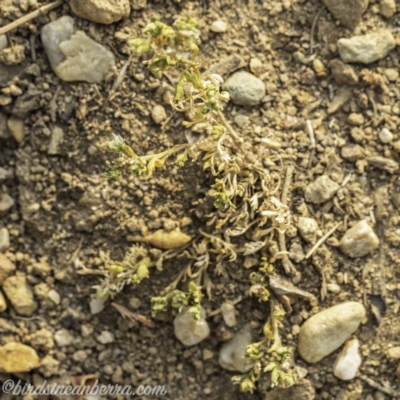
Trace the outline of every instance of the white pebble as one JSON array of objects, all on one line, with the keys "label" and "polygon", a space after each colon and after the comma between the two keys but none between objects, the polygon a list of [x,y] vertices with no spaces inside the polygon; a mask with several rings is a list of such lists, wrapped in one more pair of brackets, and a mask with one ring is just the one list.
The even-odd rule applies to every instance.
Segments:
[{"label": "white pebble", "polygon": [[236,325],[236,320],[235,309],[234,305],[230,302],[224,302],[221,306],[221,311],[224,321],[227,326],[232,327]]},{"label": "white pebble", "polygon": [[174,332],[176,337],[186,346],[192,346],[200,342],[209,336],[210,329],[206,320],[205,319],[205,311],[202,307],[200,310],[200,320],[195,320],[189,310],[190,307],[184,307],[180,313],[175,317],[174,324]]},{"label": "white pebble", "polygon": [[73,344],[72,343],[74,339],[70,332],[68,330],[64,329],[59,329],[61,330],[56,331],[54,335],[54,339],[56,343],[59,347],[67,346],[71,344]]},{"label": "white pebble", "polygon": [[61,298],[58,292],[53,289],[51,289],[48,293],[48,298],[56,304],[60,304],[61,300]]},{"label": "white pebble", "polygon": [[219,20],[215,21],[211,24],[211,31],[217,33],[221,33],[226,32],[227,28],[227,23],[223,21]]},{"label": "white pebble", "polygon": [[342,380],[350,380],[354,378],[362,362],[361,357],[359,353],[359,343],[357,339],[353,339],[346,343],[346,344],[341,352],[338,356],[333,367],[333,372],[336,377]]},{"label": "white pebble", "polygon": [[102,300],[97,298],[90,300],[90,308],[91,314],[96,314],[101,312],[104,308],[104,300]]},{"label": "white pebble", "polygon": [[386,128],[384,128],[380,131],[379,136],[379,138],[382,143],[387,144],[393,141],[393,135],[391,131]]},{"label": "white pebble", "polygon": [[114,337],[113,333],[112,333],[108,331],[102,331],[100,335],[98,336],[97,337],[97,341],[98,341],[103,344],[106,344],[111,343],[114,341]]},{"label": "white pebble", "polygon": [[153,121],[157,124],[161,124],[167,117],[166,111],[164,107],[161,105],[157,105],[155,106],[154,106],[151,112],[152,117]]}]

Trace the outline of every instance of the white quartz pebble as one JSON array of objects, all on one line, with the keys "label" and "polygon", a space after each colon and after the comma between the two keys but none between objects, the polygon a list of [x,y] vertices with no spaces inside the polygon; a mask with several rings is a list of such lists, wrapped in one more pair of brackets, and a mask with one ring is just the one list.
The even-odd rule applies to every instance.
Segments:
[{"label": "white quartz pebble", "polygon": [[333,372],[336,377],[342,380],[350,380],[354,378],[360,366],[362,361],[361,357],[359,353],[359,343],[357,338],[352,340],[348,341],[337,358],[334,364],[333,368]]}]

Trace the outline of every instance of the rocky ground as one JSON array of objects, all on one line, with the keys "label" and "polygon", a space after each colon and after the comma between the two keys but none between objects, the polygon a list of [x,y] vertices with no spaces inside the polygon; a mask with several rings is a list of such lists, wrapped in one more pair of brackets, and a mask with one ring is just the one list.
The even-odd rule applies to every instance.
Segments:
[{"label": "rocky ground", "polygon": [[[400,238],[399,122],[400,107],[399,74],[400,19],[394,0],[217,0],[211,1],[147,0],[69,0],[0,36],[0,383],[18,379],[35,384],[80,382],[94,374],[102,384],[166,385],[169,399],[379,400],[400,398],[399,250]],[[284,323],[282,341],[293,349],[299,383],[289,389],[269,388],[268,378],[261,378],[256,392],[243,394],[229,380],[243,365],[239,352],[245,342],[259,340],[269,309],[246,296],[249,285],[248,274],[260,260],[250,255],[235,262],[225,277],[211,275],[214,297],[203,301],[210,333],[201,343],[186,348],[174,335],[173,316],[161,314],[151,319],[150,300],[170,284],[184,265],[181,258],[170,261],[135,288],[128,287],[114,299],[115,305],[98,303],[93,293],[110,259],[121,261],[133,235],[146,235],[161,228],[171,232],[177,228],[193,238],[203,223],[201,203],[212,180],[196,162],[186,166],[184,172],[171,163],[147,180],[128,177],[112,182],[103,177],[109,157],[104,147],[114,133],[122,135],[138,154],[159,152],[186,141],[181,115],[168,106],[175,76],[167,74],[160,80],[149,72],[125,41],[141,35],[141,30],[154,16],[169,24],[179,15],[197,17],[201,24],[201,58],[205,72],[222,74],[231,99],[225,110],[227,118],[254,148],[263,144],[273,149],[282,162],[282,182],[287,165],[295,165],[289,200],[293,221],[285,236],[289,256],[299,273],[291,285],[286,281],[276,283],[275,289],[294,297]],[[0,0],[0,26],[4,26],[50,2],[38,0]],[[225,299],[232,301],[243,298],[235,307],[235,321],[215,311]],[[274,264],[280,277],[286,276],[280,259]],[[230,343],[238,351],[219,355]],[[0,399],[36,397],[1,394]],[[160,250],[148,246],[152,258],[158,258]],[[277,253],[272,243],[268,252]]]}]

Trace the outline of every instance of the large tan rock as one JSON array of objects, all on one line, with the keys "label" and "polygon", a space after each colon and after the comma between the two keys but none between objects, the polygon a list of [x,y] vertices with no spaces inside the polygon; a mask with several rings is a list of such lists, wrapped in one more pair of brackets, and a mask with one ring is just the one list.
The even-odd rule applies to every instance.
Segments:
[{"label": "large tan rock", "polygon": [[72,10],[78,17],[92,21],[97,23],[108,24],[118,21],[129,16],[130,12],[130,4],[129,0],[69,0],[69,4]]},{"label": "large tan rock", "polygon": [[310,363],[316,363],[340,347],[358,328],[367,313],[364,307],[361,303],[355,302],[345,302],[324,310],[310,317],[301,327],[299,335],[298,350],[301,357],[306,361]]},{"label": "large tan rock", "polygon": [[0,347],[0,372],[9,373],[21,373],[28,372],[35,368],[39,367],[40,363],[39,357],[34,349],[26,345],[16,342],[10,342],[5,345]]},{"label": "large tan rock", "polygon": [[38,306],[37,302],[35,301],[32,289],[26,281],[25,276],[16,275],[8,278],[4,281],[3,288],[6,296],[10,301],[17,314],[24,316],[29,317],[37,310]]}]

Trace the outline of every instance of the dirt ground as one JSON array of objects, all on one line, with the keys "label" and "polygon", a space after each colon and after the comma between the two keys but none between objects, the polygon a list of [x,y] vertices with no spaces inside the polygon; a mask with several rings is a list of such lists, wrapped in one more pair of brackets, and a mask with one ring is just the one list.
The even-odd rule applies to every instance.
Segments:
[{"label": "dirt ground", "polygon": [[[279,399],[370,400],[399,399],[398,362],[387,355],[388,348],[400,345],[399,300],[400,293],[399,252],[400,235],[398,214],[400,186],[398,173],[369,166],[367,156],[375,155],[399,161],[400,145],[397,149],[400,102],[399,79],[388,80],[385,70],[399,68],[399,49],[392,50],[389,56],[368,66],[352,65],[358,76],[364,67],[380,76],[386,88],[375,88],[361,80],[355,86],[344,86],[351,92],[350,99],[336,113],[328,114],[331,94],[339,89],[327,64],[337,56],[336,39],[353,36],[354,32],[338,24],[320,0],[216,0],[188,1],[132,1],[135,6],[127,20],[108,25],[93,24],[76,17],[66,4],[7,33],[12,43],[25,45],[25,62],[7,73],[0,69],[0,85],[5,95],[12,82],[22,90],[11,96],[11,103],[0,106],[0,166],[7,171],[0,178],[0,192],[9,194],[14,201],[12,209],[0,217],[0,226],[8,229],[11,246],[3,252],[28,279],[40,307],[29,319],[17,315],[10,304],[0,316],[0,346],[14,340],[33,346],[41,358],[49,355],[60,362],[47,377],[39,370],[13,376],[37,384],[44,380],[61,383],[74,376],[96,374],[102,384],[167,385],[167,399]],[[288,392],[274,389],[270,393],[261,380],[258,393],[244,394],[229,382],[234,373],[222,369],[217,362],[223,326],[220,314],[209,319],[212,334],[198,345],[186,349],[175,337],[171,315],[159,315],[153,328],[124,319],[109,303],[101,313],[92,315],[89,305],[101,277],[91,272],[104,268],[107,253],[115,260],[121,259],[130,245],[126,237],[174,224],[193,237],[204,222],[198,200],[203,199],[212,181],[200,164],[189,163],[183,171],[171,164],[148,179],[125,177],[116,182],[103,177],[110,156],[104,148],[112,133],[120,134],[138,154],[157,152],[186,141],[181,116],[162,100],[171,83],[165,76],[160,81],[145,69],[138,57],[134,57],[117,92],[108,98],[117,73],[112,73],[100,84],[62,82],[52,71],[40,40],[41,26],[66,14],[75,18],[75,25],[114,53],[119,72],[131,53],[123,38],[140,36],[141,29],[155,17],[170,24],[176,15],[197,17],[201,24],[201,58],[204,69],[233,55],[243,58],[243,65],[223,67],[222,74],[225,79],[238,67],[250,72],[250,59],[261,60],[257,76],[266,83],[267,94],[258,107],[226,106],[226,118],[232,122],[237,114],[249,117],[249,125],[235,128],[256,147],[259,139],[268,136],[281,143],[282,162],[296,165],[289,203],[295,219],[306,206],[324,234],[338,222],[343,224],[309,259],[294,264],[303,277],[297,285],[319,297],[319,305],[298,299],[283,325],[283,342],[293,348],[296,365],[307,369],[306,382]],[[299,325],[312,314],[347,300],[361,301],[367,309],[367,318],[357,332],[363,361],[356,379],[341,382],[331,370],[338,351],[315,364],[305,364],[296,351]],[[246,297],[249,272],[237,261],[225,277],[210,275],[214,286],[212,300],[204,299],[206,311],[217,309],[223,300],[245,297],[237,306],[239,327],[249,321],[256,335],[260,333],[269,309]],[[159,294],[185,265],[179,258],[165,263],[163,271],[151,271],[151,277],[136,287],[128,287],[113,301],[150,318],[150,298]],[[364,258],[349,259],[337,248],[348,222],[366,218],[373,222],[380,241],[380,248]],[[348,179],[340,195],[321,205],[304,204],[304,187],[323,172],[341,182]],[[20,144],[6,132],[4,125],[12,109],[28,90],[35,100],[23,117],[25,128]],[[379,13],[379,3],[372,0],[355,32],[360,34],[386,27],[398,33],[399,13],[386,20]],[[49,145],[55,125],[63,129],[65,138],[57,154],[49,154]],[[6,13],[5,0],[0,0],[0,27],[25,14],[23,10]],[[161,126],[154,123],[150,111],[157,103],[165,106],[169,120]],[[74,338],[67,347],[58,347],[51,339],[59,329],[67,329]],[[347,144],[358,144],[362,153],[357,159],[344,159],[342,149]],[[301,244],[305,253],[311,248],[295,231],[287,237],[288,249],[294,241]],[[382,143],[377,134],[384,126],[395,135],[391,144]],[[229,24],[225,33],[212,33],[209,25],[219,19]],[[115,337],[111,344],[101,344],[96,339],[102,331],[111,331]],[[30,266],[36,262],[50,265],[51,271],[35,273]],[[316,143],[315,149],[311,144],[305,120],[312,121]],[[352,112],[364,117],[356,130],[348,117]],[[62,297],[58,305],[45,294],[52,288]],[[313,59],[322,61],[322,70],[315,72]],[[12,376],[2,373],[0,383]],[[284,275],[279,260],[275,268]],[[1,399],[11,399],[10,395],[0,394]]]}]

